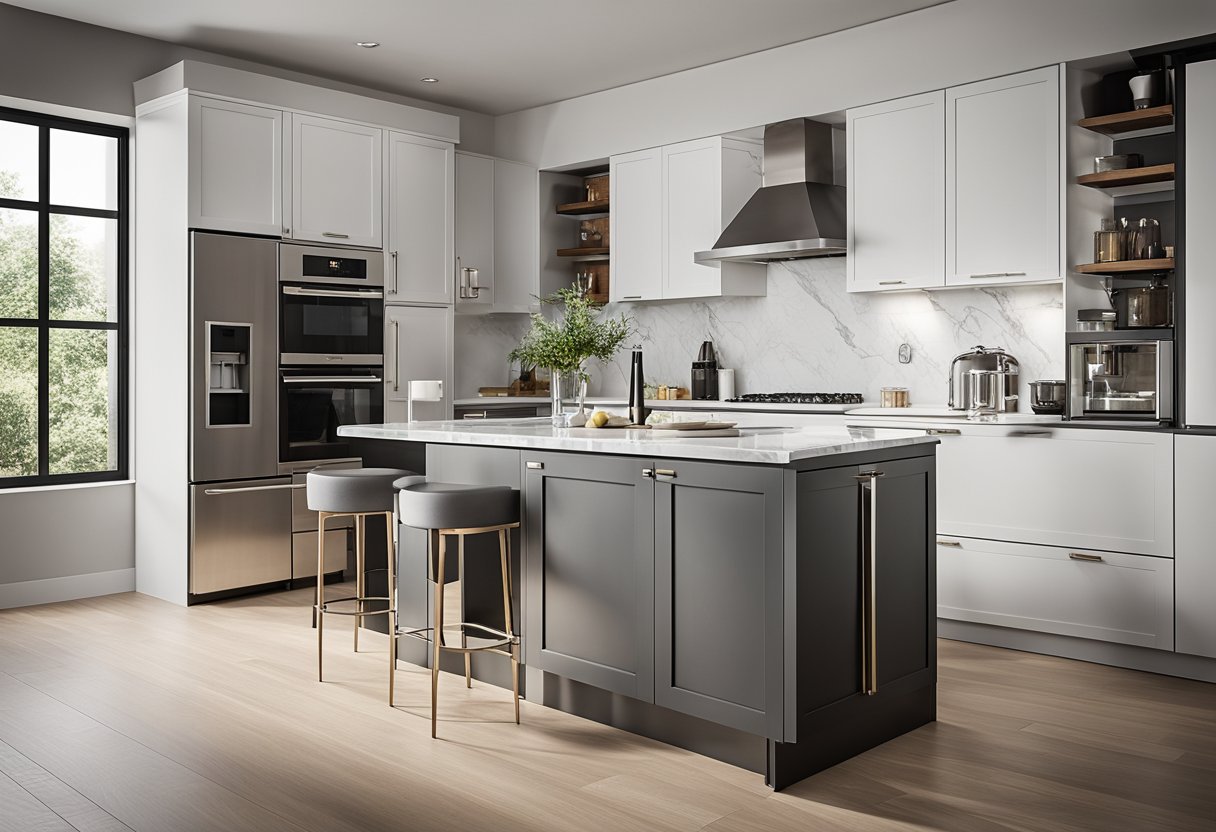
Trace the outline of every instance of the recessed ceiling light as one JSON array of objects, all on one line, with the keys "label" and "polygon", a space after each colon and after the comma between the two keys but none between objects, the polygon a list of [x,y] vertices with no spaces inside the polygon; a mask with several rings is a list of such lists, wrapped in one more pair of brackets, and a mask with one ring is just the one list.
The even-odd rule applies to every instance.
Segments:
[{"label": "recessed ceiling light", "polygon": [[379,42],[369,41],[359,41],[354,44],[360,47],[369,49],[378,47],[380,44]]},{"label": "recessed ceiling light", "polygon": [[438,79],[434,77],[424,77],[419,79],[422,83],[438,83]]}]

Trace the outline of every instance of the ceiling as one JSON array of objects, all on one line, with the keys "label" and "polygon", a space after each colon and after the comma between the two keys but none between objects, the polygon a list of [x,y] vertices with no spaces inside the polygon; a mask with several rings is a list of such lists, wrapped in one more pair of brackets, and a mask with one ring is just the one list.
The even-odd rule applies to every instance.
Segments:
[{"label": "ceiling", "polygon": [[[570,0],[354,0],[108,0],[4,0],[11,5],[224,54],[495,115],[570,98],[799,41],[938,4],[946,0],[603,0],[595,4]],[[353,43],[362,40],[379,41],[379,48],[363,49]],[[420,77],[437,77],[440,83],[424,84]]]}]

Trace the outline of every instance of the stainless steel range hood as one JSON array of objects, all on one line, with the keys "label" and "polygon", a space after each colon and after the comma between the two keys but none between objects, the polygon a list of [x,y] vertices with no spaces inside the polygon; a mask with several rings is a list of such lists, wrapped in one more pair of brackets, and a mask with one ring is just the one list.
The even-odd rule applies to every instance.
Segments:
[{"label": "stainless steel range hood", "polygon": [[732,261],[765,263],[773,261],[846,254],[846,188],[833,184],[833,161],[832,126],[802,118],[767,125],[764,132],[764,182],[722,233],[711,250],[696,252],[694,258],[697,263]]}]

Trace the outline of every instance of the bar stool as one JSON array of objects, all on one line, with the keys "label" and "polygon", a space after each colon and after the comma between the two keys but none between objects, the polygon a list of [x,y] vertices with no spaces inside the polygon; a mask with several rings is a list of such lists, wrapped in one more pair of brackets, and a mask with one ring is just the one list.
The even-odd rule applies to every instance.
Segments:
[{"label": "bar stool", "polygon": [[[432,644],[431,717],[432,738],[436,737],[436,719],[440,656],[443,650],[464,653],[466,686],[471,686],[471,652],[485,652],[508,656],[511,660],[516,725],[520,723],[518,671],[520,642],[512,627],[509,530],[520,526],[519,491],[505,486],[479,486],[422,481],[413,476],[397,480],[399,518],[404,525],[428,531],[428,563],[432,536],[438,534],[438,554],[432,578],[435,582],[432,626],[407,630],[395,629],[395,637],[406,636],[429,640]],[[458,554],[463,569],[465,536],[494,532],[498,534],[503,593],[504,631],[480,624],[461,621],[445,627],[459,630],[461,646],[447,645],[445,638],[443,589],[448,536],[458,537]],[[469,636],[490,639],[487,644],[468,646]],[[390,679],[390,705],[394,696]]]},{"label": "bar stool", "polygon": [[[354,649],[357,653],[359,630],[364,616],[388,615],[390,634],[395,628],[396,594],[395,590],[394,499],[396,492],[393,486],[394,481],[410,475],[409,471],[389,468],[358,468],[360,469],[315,470],[307,473],[306,490],[308,509],[318,511],[318,569],[317,588],[314,607],[318,642],[318,681],[323,681],[323,621],[326,614],[354,616]],[[324,593],[324,545],[326,520],[338,516],[355,517],[356,537],[356,595],[326,600]],[[365,577],[365,520],[370,515],[384,515],[387,532],[387,596],[366,596]],[[395,662],[395,638],[390,638],[390,686]],[[369,602],[386,602],[387,609],[368,611],[365,606]],[[353,609],[331,609],[330,605],[354,601]]]}]

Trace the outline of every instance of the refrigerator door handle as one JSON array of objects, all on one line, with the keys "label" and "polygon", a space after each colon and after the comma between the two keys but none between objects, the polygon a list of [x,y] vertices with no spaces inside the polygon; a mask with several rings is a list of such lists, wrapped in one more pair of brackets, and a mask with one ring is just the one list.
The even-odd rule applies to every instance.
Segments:
[{"label": "refrigerator door handle", "polygon": [[204,494],[211,496],[215,495],[236,494],[248,492],[256,492],[282,490],[293,490],[306,488],[306,484],[291,484],[260,486],[254,486],[238,488],[223,488],[205,489]]}]

